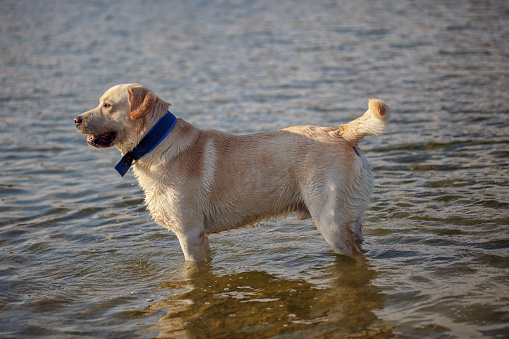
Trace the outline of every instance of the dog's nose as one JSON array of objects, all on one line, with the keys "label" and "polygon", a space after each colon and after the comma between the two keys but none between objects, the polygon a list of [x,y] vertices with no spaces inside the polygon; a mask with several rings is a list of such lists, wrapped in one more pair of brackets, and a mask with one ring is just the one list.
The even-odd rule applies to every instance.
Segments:
[{"label": "dog's nose", "polygon": [[82,119],[81,116],[78,116],[74,118],[74,121],[76,125],[78,125],[82,123]]}]

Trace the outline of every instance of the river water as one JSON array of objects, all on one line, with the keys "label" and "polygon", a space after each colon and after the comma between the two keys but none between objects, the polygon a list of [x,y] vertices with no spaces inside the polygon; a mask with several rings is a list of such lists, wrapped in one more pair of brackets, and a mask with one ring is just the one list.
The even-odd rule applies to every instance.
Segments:
[{"label": "river water", "polygon": [[[149,1],[50,1],[6,0],[0,1],[0,164],[0,338],[36,337],[195,338],[507,338],[509,330],[509,3],[505,1],[261,1]],[[131,173],[121,179],[112,167],[121,156],[116,149],[98,150],[86,145],[85,137],[74,130],[73,117],[96,106],[98,98],[109,86],[129,82],[143,83],[172,104],[172,112],[196,125],[241,134],[307,124],[333,127],[362,115],[371,96],[382,97],[391,107],[392,121],[385,137],[367,137],[361,145],[375,170],[375,194],[365,222],[364,261],[334,255],[312,223],[291,217],[211,236],[213,261],[198,266],[186,265],[176,237],[152,221],[143,204],[143,195]]]}]

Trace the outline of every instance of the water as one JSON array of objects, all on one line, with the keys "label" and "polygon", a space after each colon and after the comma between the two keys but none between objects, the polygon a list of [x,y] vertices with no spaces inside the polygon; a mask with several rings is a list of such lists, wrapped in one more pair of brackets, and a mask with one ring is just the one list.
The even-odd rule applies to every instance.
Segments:
[{"label": "water", "polygon": [[[15,1],[0,2],[0,158],[0,337],[9,338],[36,336],[60,337],[291,338],[391,337],[468,338],[503,338],[509,334],[509,113],[509,3],[502,1],[210,1]],[[333,254],[310,221],[300,222],[293,217],[212,236],[213,261],[196,267],[185,265],[176,237],[152,221],[143,205],[143,195],[131,174],[121,179],[112,167],[121,156],[116,149],[100,150],[89,147],[74,127],[73,117],[96,106],[99,96],[112,85],[129,82],[143,83],[172,104],[173,113],[199,126],[243,134],[305,124],[335,126],[362,115],[371,96],[383,97],[393,110],[390,129],[383,138],[368,137],[361,145],[375,169],[375,195],[365,223],[365,260],[359,262]]]}]

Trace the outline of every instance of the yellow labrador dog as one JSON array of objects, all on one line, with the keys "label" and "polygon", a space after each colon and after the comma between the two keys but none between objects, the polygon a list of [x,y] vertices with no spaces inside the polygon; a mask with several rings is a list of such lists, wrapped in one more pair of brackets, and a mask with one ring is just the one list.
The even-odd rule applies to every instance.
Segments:
[{"label": "yellow labrador dog", "polygon": [[75,125],[81,133],[88,134],[87,143],[94,147],[117,147],[124,156],[116,168],[122,176],[132,166],[133,172],[146,196],[146,203],[152,216],[156,221],[174,232],[178,238],[186,259],[190,261],[204,261],[209,250],[207,235],[256,223],[263,220],[296,212],[298,219],[312,218],[317,228],[335,253],[350,255],[359,252],[354,240],[362,240],[361,227],[364,212],[368,205],[373,187],[372,169],[356,144],[367,134],[383,134],[388,117],[388,109],[382,100],[370,98],[367,112],[361,117],[338,128],[303,126],[290,127],[282,130],[243,135],[234,135],[215,130],[201,130],[187,122],[172,115],[168,110],[169,104],[141,85],[125,84],[112,87],[100,98],[99,106],[75,118]]}]

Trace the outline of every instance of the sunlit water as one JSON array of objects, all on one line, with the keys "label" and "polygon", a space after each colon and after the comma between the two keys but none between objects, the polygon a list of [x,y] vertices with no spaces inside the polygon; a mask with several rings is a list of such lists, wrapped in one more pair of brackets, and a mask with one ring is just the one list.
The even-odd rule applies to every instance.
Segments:
[{"label": "sunlit water", "polygon": [[[500,1],[183,1],[0,1],[0,164],[0,338],[35,336],[74,337],[279,338],[398,337],[507,337],[509,332],[509,3]],[[202,128],[213,128],[240,134],[306,124],[336,126],[362,115],[371,96],[383,97],[393,111],[390,129],[383,138],[369,137],[361,144],[376,173],[375,195],[365,223],[365,260],[357,261],[334,254],[310,221],[302,222],[293,217],[212,236],[213,261],[196,267],[186,266],[176,237],[153,222],[143,204],[143,195],[131,173],[121,180],[112,167],[121,156],[116,149],[94,150],[74,128],[73,117],[96,106],[99,96],[111,85],[128,82],[143,83],[172,104],[172,112]]]}]

